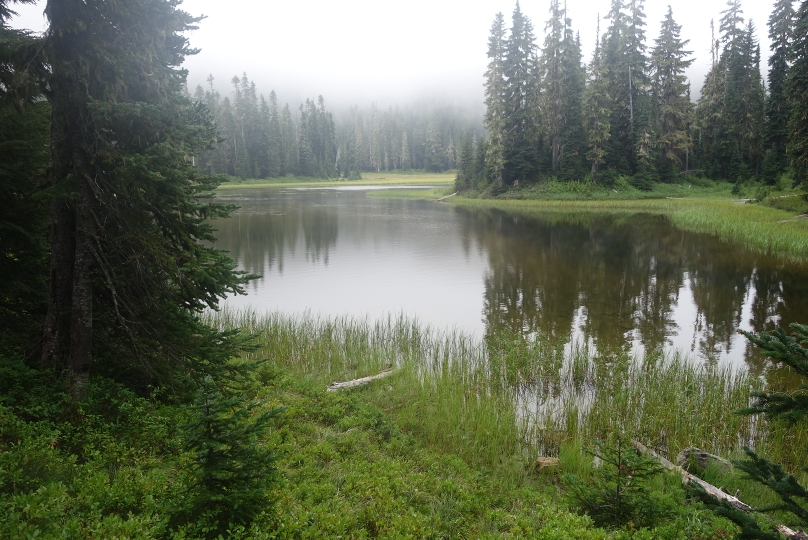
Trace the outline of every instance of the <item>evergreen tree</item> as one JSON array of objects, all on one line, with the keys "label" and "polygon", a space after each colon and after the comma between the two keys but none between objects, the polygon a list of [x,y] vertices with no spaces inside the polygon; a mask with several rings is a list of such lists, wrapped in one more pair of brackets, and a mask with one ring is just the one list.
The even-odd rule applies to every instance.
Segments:
[{"label": "evergreen tree", "polygon": [[[747,460],[732,461],[736,467],[745,473],[749,478],[773,491],[781,499],[779,503],[758,510],[766,512],[780,510],[794,515],[801,527],[808,527],[808,489],[780,465],[771,462],[746,447]],[[790,324],[793,334],[789,335],[782,328],[756,335],[741,331],[761,352],[775,363],[788,368],[803,378],[808,376],[808,325]],[[771,421],[783,421],[791,424],[793,428],[801,427],[808,416],[808,387],[804,384],[795,392],[758,392],[752,394],[754,401],[751,407],[738,412],[755,416],[761,414]],[[748,515],[725,501],[721,501],[704,491],[700,486],[693,484],[690,489],[715,512],[734,521],[742,529],[739,538],[778,540],[779,535],[761,530],[756,521]]]},{"label": "evergreen tree", "polygon": [[[598,171],[600,166],[605,162],[606,152],[606,145],[610,137],[610,112],[609,107],[611,103],[606,85],[608,81],[604,75],[606,68],[603,63],[603,53],[597,38],[595,51],[589,68],[589,82],[584,99],[585,121],[587,137],[587,146],[586,159],[591,163],[590,174],[592,182],[597,184],[599,179]],[[598,36],[599,34],[599,18],[598,20]]]},{"label": "evergreen tree", "polygon": [[768,22],[768,34],[771,41],[771,55],[769,59],[768,87],[769,93],[766,104],[765,151],[763,175],[767,183],[773,183],[788,168],[788,159],[786,155],[786,148],[788,141],[788,124],[790,113],[789,101],[786,96],[786,78],[788,73],[790,46],[794,31],[795,13],[793,7],[793,0],[777,0]]},{"label": "evergreen tree", "polygon": [[791,105],[791,114],[788,126],[789,140],[787,151],[793,165],[795,180],[808,187],[808,1],[803,1],[797,13],[790,59],[793,64],[787,76],[786,87],[786,94]]},{"label": "evergreen tree", "polygon": [[511,185],[518,181],[523,183],[533,177],[536,162],[535,141],[537,135],[538,119],[534,104],[537,98],[536,69],[534,53],[535,45],[532,24],[528,18],[523,15],[517,1],[512,17],[512,24],[509,37],[506,43],[503,70],[505,78],[504,99],[504,166],[503,175],[506,184]]},{"label": "evergreen tree", "polygon": [[281,167],[280,165],[281,175],[293,174],[297,172],[298,155],[297,144],[297,134],[289,106],[285,104],[281,114],[280,128],[281,130]]},{"label": "evergreen tree", "polygon": [[486,108],[485,123],[489,136],[488,150],[486,154],[487,166],[493,177],[494,181],[498,187],[503,187],[503,173],[505,162],[504,152],[505,136],[505,77],[504,73],[505,51],[505,36],[504,15],[500,12],[495,17],[488,42],[488,54],[489,61],[487,70],[485,74],[485,102]]},{"label": "evergreen tree", "polygon": [[226,255],[207,246],[214,240],[208,218],[227,215],[228,207],[214,202],[202,202],[217,184],[199,174],[189,158],[200,148],[209,148],[218,138],[207,110],[184,95],[185,72],[176,68],[191,51],[184,35],[199,20],[177,9],[175,1],[140,0],[124,3],[70,0],[48,0],[46,13],[49,23],[44,46],[50,69],[47,97],[51,104],[51,183],[56,194],[51,204],[51,253],[49,299],[44,328],[42,365],[67,372],[74,395],[82,395],[95,355],[98,368],[125,367],[158,374],[211,368],[232,353],[230,336],[204,326],[195,315],[204,309],[216,307],[219,299],[228,293],[241,292],[245,278]]},{"label": "evergreen tree", "polygon": [[738,181],[759,173],[762,156],[762,144],[764,109],[764,90],[759,68],[760,54],[754,27],[751,23],[744,28],[740,0],[728,0],[727,7],[722,13],[720,25],[721,37],[715,46],[723,48],[706,79],[698,109],[698,117],[700,132],[701,161],[710,176]]},{"label": "evergreen tree", "polygon": [[651,57],[654,129],[657,137],[656,143],[661,153],[663,176],[669,178],[674,170],[682,165],[685,152],[690,148],[689,128],[694,108],[689,99],[689,86],[684,70],[694,62],[685,58],[692,53],[683,49],[689,41],[680,39],[681,26],[674,21],[670,5],[668,11],[662,23],[660,34],[656,41]]},{"label": "evergreen tree", "polygon": [[582,101],[585,83],[585,71],[581,63],[580,45],[571,30],[569,20],[566,16],[566,9],[560,7],[559,0],[552,0],[550,8],[550,17],[546,26],[547,34],[540,58],[540,75],[543,82],[541,96],[544,126],[550,153],[550,166],[555,176],[564,173],[569,177],[580,177],[583,152]]},{"label": "evergreen tree", "polygon": [[47,204],[43,197],[36,196],[45,186],[49,162],[48,147],[49,105],[41,99],[41,82],[47,75],[47,66],[36,56],[43,41],[27,32],[8,28],[5,21],[15,13],[9,9],[5,1],[0,0],[0,277],[0,348],[19,347],[32,355],[31,344],[36,343],[45,303],[47,251],[46,233],[47,221]]},{"label": "evergreen tree", "polygon": [[[645,40],[645,16],[643,10],[644,0],[630,0],[626,6],[620,0],[613,0],[607,19],[611,21],[601,44],[602,52],[603,74],[605,87],[612,102],[610,106],[610,136],[607,146],[607,164],[623,174],[632,174],[637,171],[637,160],[638,138],[642,136],[647,139],[645,132],[649,130],[650,118],[650,97],[648,92],[649,82]],[[627,6],[628,14],[622,12]]]},{"label": "evergreen tree", "polygon": [[277,100],[277,96],[274,90],[270,91],[269,108],[269,112],[268,135],[267,139],[268,148],[267,152],[268,156],[268,168],[267,172],[268,176],[275,178],[282,174],[283,166],[281,136],[281,128]]},{"label": "evergreen tree", "polygon": [[472,142],[470,137],[466,137],[462,145],[457,167],[458,171],[455,183],[455,191],[463,191],[471,188],[473,181],[474,152]]},{"label": "evergreen tree", "polygon": [[188,520],[208,538],[221,537],[231,525],[247,525],[260,513],[267,510],[270,503],[269,492],[280,480],[275,464],[280,457],[267,445],[266,438],[273,420],[283,412],[283,408],[275,408],[254,416],[261,403],[248,403],[244,397],[224,397],[209,375],[203,381],[196,394],[192,409],[192,421],[184,427],[186,449],[191,452],[194,483],[189,496]]},{"label": "evergreen tree", "polygon": [[411,161],[410,152],[408,142],[408,137],[406,132],[404,132],[402,138],[401,156],[400,158],[401,168],[405,170],[412,168]]}]

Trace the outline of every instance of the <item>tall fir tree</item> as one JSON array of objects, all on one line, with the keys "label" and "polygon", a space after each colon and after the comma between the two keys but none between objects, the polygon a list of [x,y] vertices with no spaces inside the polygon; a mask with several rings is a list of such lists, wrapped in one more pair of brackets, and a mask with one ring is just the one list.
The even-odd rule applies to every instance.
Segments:
[{"label": "tall fir tree", "polygon": [[689,133],[693,112],[693,106],[690,100],[689,84],[684,71],[692,64],[693,59],[686,59],[692,52],[684,50],[689,40],[682,41],[680,37],[681,26],[674,21],[672,11],[669,7],[651,55],[651,81],[653,108],[653,127],[657,138],[656,143],[660,153],[661,163],[659,168],[663,179],[671,179],[673,173],[685,163],[686,156],[691,144]]},{"label": "tall fir tree", "polygon": [[788,159],[786,153],[786,148],[788,141],[788,124],[790,113],[789,101],[786,96],[786,80],[790,64],[789,57],[791,42],[794,33],[795,13],[792,0],[777,0],[768,22],[768,34],[771,41],[771,54],[769,58],[768,87],[768,98],[766,102],[765,151],[763,170],[763,178],[771,185],[788,167]]},{"label": "tall fir tree", "polygon": [[583,152],[583,135],[581,110],[585,79],[585,72],[581,62],[580,46],[570,27],[570,22],[566,15],[566,9],[561,7],[559,0],[552,0],[550,7],[550,17],[545,28],[546,36],[539,63],[542,83],[541,102],[542,116],[550,157],[550,168],[555,176],[580,177]]},{"label": "tall fir tree", "polygon": [[212,369],[228,356],[228,335],[206,327],[196,315],[204,309],[216,307],[219,299],[228,293],[241,292],[246,276],[234,270],[235,264],[224,254],[207,246],[214,240],[208,218],[227,215],[227,206],[203,200],[217,184],[202,176],[189,158],[200,148],[209,148],[218,138],[208,110],[184,96],[185,71],[176,68],[192,50],[183,36],[199,20],[178,9],[176,1],[138,0],[124,4],[97,1],[49,0],[45,11],[49,24],[44,46],[50,66],[47,97],[51,104],[51,181],[56,194],[51,203],[51,254],[48,308],[44,326],[42,364],[67,374],[73,395],[82,395],[91,369],[127,369],[166,374]]},{"label": "tall fir tree", "polygon": [[[606,146],[610,137],[610,110],[611,100],[608,93],[607,80],[605,76],[607,69],[603,61],[603,51],[600,46],[600,39],[596,39],[596,46],[589,70],[589,80],[584,98],[585,124],[587,139],[587,147],[586,158],[590,164],[590,178],[596,185],[599,181],[599,168],[606,160],[607,151]],[[598,17],[598,29],[597,34],[599,38],[600,19]]]},{"label": "tall fir tree", "polygon": [[505,160],[504,150],[505,138],[505,76],[504,71],[506,38],[505,33],[504,17],[501,12],[496,14],[489,36],[487,54],[489,61],[487,70],[485,74],[485,103],[486,107],[485,124],[489,134],[489,141],[488,150],[486,154],[487,166],[497,186],[501,188],[504,184],[503,175]]},{"label": "tall fir tree", "polygon": [[790,58],[792,65],[787,77],[786,86],[786,94],[791,104],[791,112],[788,126],[789,140],[787,147],[788,156],[791,158],[795,180],[808,189],[808,0],[804,0],[801,4],[796,16],[793,42],[790,53]]},{"label": "tall fir tree", "polygon": [[509,37],[506,43],[503,71],[505,77],[504,100],[504,154],[505,158],[503,176],[506,184],[511,185],[517,182],[523,183],[532,179],[535,172],[536,154],[536,138],[538,134],[539,120],[535,106],[538,88],[536,75],[535,40],[531,21],[523,14],[517,1],[512,17],[512,24]]}]

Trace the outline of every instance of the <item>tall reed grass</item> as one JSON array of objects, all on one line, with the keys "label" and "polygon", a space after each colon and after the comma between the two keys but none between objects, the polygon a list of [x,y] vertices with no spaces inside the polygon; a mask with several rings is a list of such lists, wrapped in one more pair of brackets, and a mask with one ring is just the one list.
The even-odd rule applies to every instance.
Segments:
[{"label": "tall reed grass", "polygon": [[537,456],[554,456],[565,448],[591,444],[593,439],[609,440],[617,435],[638,439],[672,457],[686,447],[696,446],[719,455],[734,455],[744,446],[750,446],[768,458],[797,469],[808,445],[808,435],[733,412],[748,406],[750,392],[761,385],[744,371],[718,365],[700,363],[676,354],[653,352],[637,358],[624,353],[604,353],[580,343],[565,347],[542,338],[503,333],[481,340],[457,331],[439,331],[402,316],[376,321],[351,318],[323,318],[311,315],[293,316],[226,310],[209,316],[212,323],[222,327],[239,327],[256,335],[258,348],[247,355],[253,359],[267,359],[294,377],[306,378],[325,388],[328,383],[371,375],[389,367],[398,368],[394,375],[358,390],[387,411],[397,424],[434,448],[459,455],[470,463],[501,468],[515,475],[523,474]]},{"label": "tall reed grass", "polygon": [[642,212],[665,215],[670,219],[671,223],[682,230],[712,234],[723,240],[757,252],[777,256],[796,261],[808,261],[808,220],[793,220],[794,214],[773,208],[754,204],[738,204],[738,201],[710,198],[623,200],[519,200],[469,199],[454,196],[449,202],[469,206],[497,208],[511,212],[531,213],[542,212],[638,213]]}]

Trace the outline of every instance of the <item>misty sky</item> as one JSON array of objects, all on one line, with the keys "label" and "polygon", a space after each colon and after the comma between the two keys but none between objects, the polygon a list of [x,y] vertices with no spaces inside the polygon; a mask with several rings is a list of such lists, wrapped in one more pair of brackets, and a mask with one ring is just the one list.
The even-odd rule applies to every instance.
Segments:
[{"label": "misty sky", "polygon": [[[191,93],[198,83],[206,86],[207,74],[213,74],[218,91],[229,94],[231,77],[246,72],[264,95],[275,88],[282,103],[289,102],[293,107],[303,99],[323,94],[329,108],[357,104],[364,106],[375,100],[383,106],[434,97],[463,105],[481,102],[489,29],[497,11],[504,12],[508,26],[515,3],[511,0],[409,0],[394,2],[379,0],[325,0],[269,2],[257,0],[185,0],[182,8],[194,15],[208,16],[190,36],[191,44],[202,52],[186,61]],[[709,65],[710,19],[716,19],[716,28],[726,0],[680,0],[676,2],[647,0],[645,8],[649,51],[669,3],[673,8],[674,19],[682,26],[682,37],[689,40],[696,61],[689,71],[693,95],[697,96]],[[580,32],[585,57],[589,59],[594,48],[597,16],[608,12],[609,0],[569,0],[567,7],[574,28]],[[769,42],[766,25],[774,0],[743,1],[745,20],[754,19],[762,51],[762,75],[766,77]],[[522,11],[532,20],[539,45],[543,42],[544,28],[548,16],[549,0],[522,1]],[[16,27],[43,30],[43,1],[33,6],[13,5],[21,15],[11,23]]]}]

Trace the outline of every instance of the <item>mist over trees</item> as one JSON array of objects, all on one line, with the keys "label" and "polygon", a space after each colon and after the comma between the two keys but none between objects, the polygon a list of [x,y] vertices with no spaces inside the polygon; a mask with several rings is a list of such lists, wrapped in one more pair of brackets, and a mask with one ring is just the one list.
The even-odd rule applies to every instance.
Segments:
[{"label": "mist over trees", "polygon": [[196,87],[193,99],[205,105],[215,120],[220,133],[220,142],[215,148],[202,152],[196,163],[206,174],[225,174],[240,178],[275,178],[288,175],[323,178],[357,178],[361,172],[419,169],[440,173],[457,167],[462,139],[467,137],[480,138],[483,133],[482,123],[462,108],[434,103],[425,103],[399,108],[380,109],[375,103],[366,108],[355,106],[339,113],[328,110],[322,95],[306,101],[293,110],[288,104],[280,105],[274,89],[267,98],[258,92],[255,84],[245,75],[231,79],[232,93],[224,96],[215,88],[213,77],[208,78],[209,88]]},{"label": "mist over trees", "polygon": [[777,1],[767,25],[772,43],[768,94],[761,75],[759,45],[755,23],[744,19],[740,0],[729,0],[713,34],[711,68],[704,81],[698,103],[693,103],[685,70],[694,60],[670,6],[651,45],[648,40],[643,0],[612,0],[608,14],[598,24],[596,47],[588,65],[583,65],[580,41],[560,0],[551,0],[541,45],[534,36],[532,22],[523,14],[517,1],[507,29],[504,14],[497,13],[489,33],[485,93],[487,139],[464,145],[458,165],[458,189],[497,189],[550,179],[611,184],[620,175],[641,189],[649,189],[654,182],[672,182],[683,174],[700,173],[712,178],[738,182],[760,178],[773,185],[792,165],[796,180],[804,179],[805,145],[800,140],[804,117],[800,69],[805,60],[799,45],[804,39],[795,25],[800,19],[790,0]]}]

